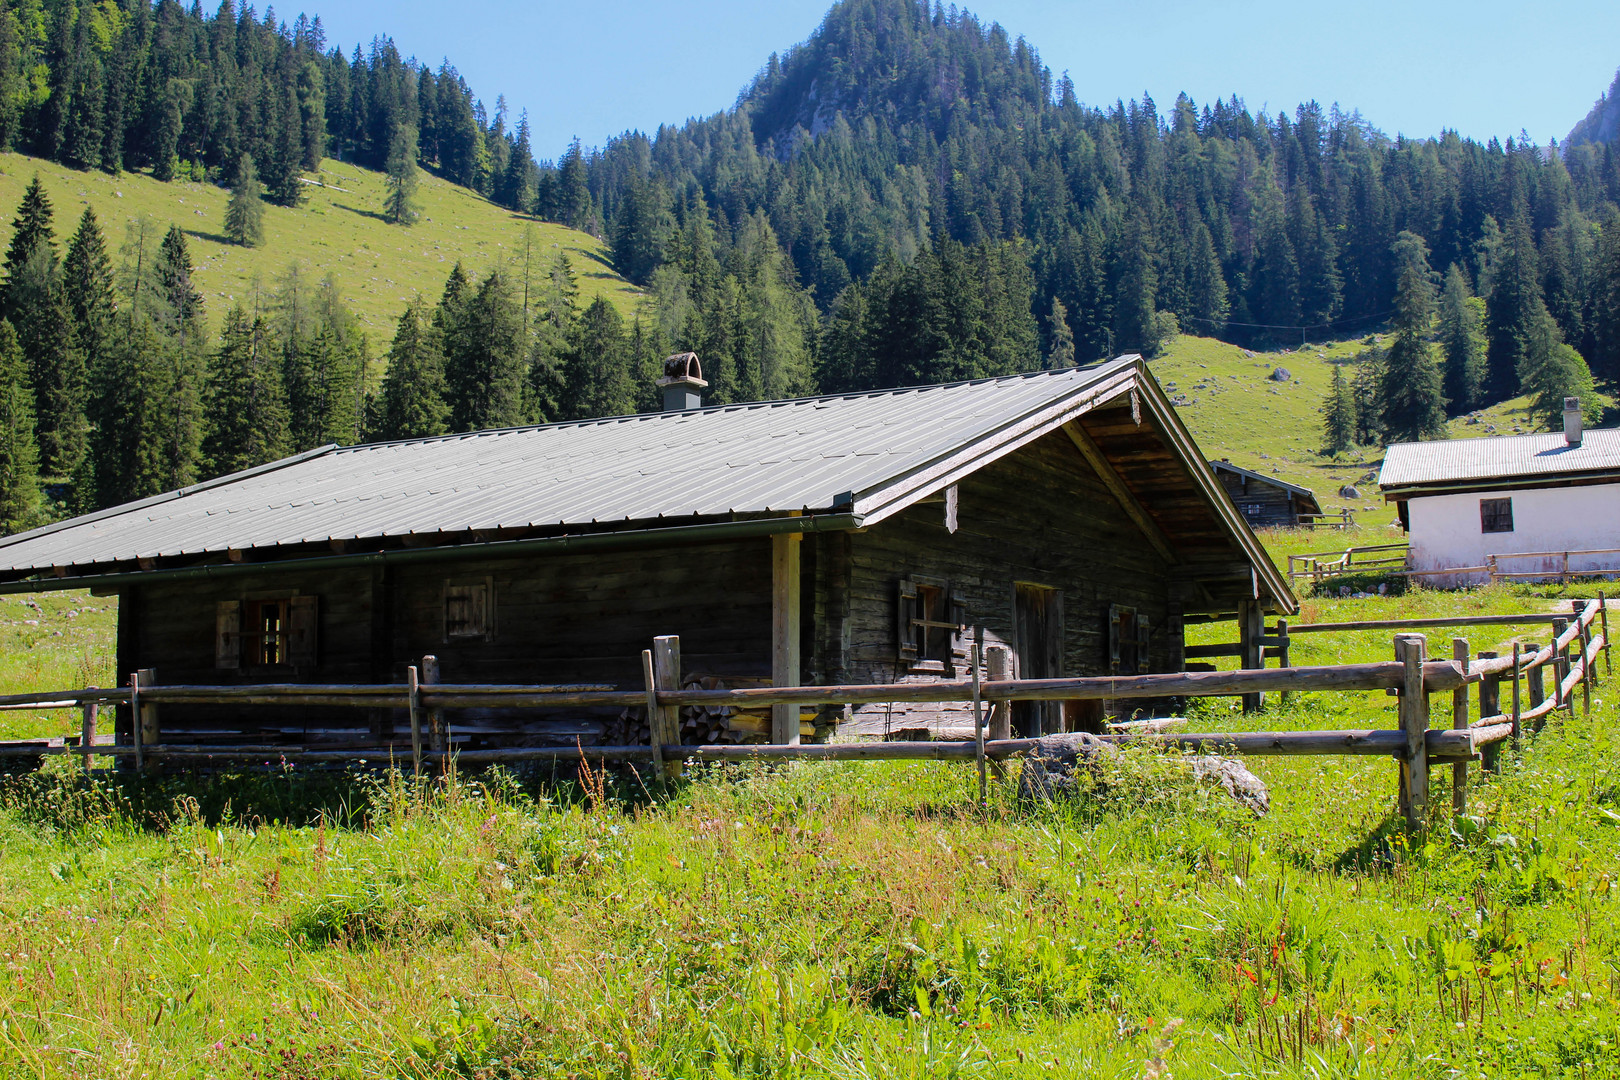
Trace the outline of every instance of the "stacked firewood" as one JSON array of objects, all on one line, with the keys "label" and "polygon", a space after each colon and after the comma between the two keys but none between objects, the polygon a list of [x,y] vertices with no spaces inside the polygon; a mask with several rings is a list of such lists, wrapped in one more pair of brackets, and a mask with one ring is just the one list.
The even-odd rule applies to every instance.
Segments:
[{"label": "stacked firewood", "polygon": [[[771,706],[744,709],[727,706],[685,706],[680,709],[681,742],[690,745],[747,744],[769,743],[771,734]],[[620,745],[648,745],[651,740],[645,707],[626,707],[606,735],[623,739]],[[706,690],[769,686],[770,679],[730,675],[725,679],[710,675],[691,675],[683,682],[683,689]],[[812,738],[816,733],[813,712],[801,713],[801,738]]]}]

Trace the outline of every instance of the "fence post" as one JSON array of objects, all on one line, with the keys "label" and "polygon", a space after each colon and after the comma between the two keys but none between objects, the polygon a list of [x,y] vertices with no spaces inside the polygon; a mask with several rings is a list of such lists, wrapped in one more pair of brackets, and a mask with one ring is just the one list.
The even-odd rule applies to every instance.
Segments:
[{"label": "fence post", "polygon": [[[137,758],[137,768],[144,771],[148,766],[145,758],[144,747],[158,744],[161,740],[160,719],[156,703],[143,703],[132,709],[135,719]],[[156,682],[156,670],[152,668],[138,670],[135,675],[136,694],[139,689],[153,686]],[[135,697],[132,693],[132,707]]]},{"label": "fence post", "polygon": [[1595,684],[1595,675],[1594,666],[1588,658],[1592,636],[1591,623],[1587,616],[1590,610],[1587,605],[1579,601],[1572,601],[1574,614],[1580,628],[1577,643],[1582,674],[1583,716],[1590,716],[1592,690]]},{"label": "fence post", "polygon": [[661,779],[664,773],[663,741],[659,738],[660,721],[658,715],[660,708],[656,700],[657,687],[652,650],[646,649],[641,654],[646,700],[645,706],[654,771]]},{"label": "fence post", "polygon": [[[679,692],[681,684],[680,638],[674,635],[654,637],[652,652],[655,689],[660,691]],[[679,706],[658,705],[648,718],[654,744],[675,745],[681,744]],[[663,758],[663,775],[666,782],[679,779],[682,769],[682,758]],[[798,706],[793,706],[796,720]]]},{"label": "fence post", "polygon": [[1429,785],[1426,739],[1429,717],[1428,700],[1424,688],[1423,666],[1426,656],[1426,637],[1421,634],[1402,634],[1395,637],[1396,659],[1405,666],[1399,700],[1400,726],[1406,737],[1406,752],[1400,764],[1400,808],[1409,826],[1417,830],[1425,824],[1428,805]]},{"label": "fence post", "polygon": [[[1479,683],[1479,712],[1481,718],[1500,715],[1500,694],[1499,690],[1500,676],[1496,674],[1488,674]],[[1481,754],[1482,772],[1487,773],[1499,772],[1500,742],[1493,742],[1483,748]],[[1481,660],[1497,659],[1497,653],[1482,651],[1478,655]]]},{"label": "fence post", "polygon": [[99,703],[92,701],[82,702],[81,745],[83,768],[87,774],[93,767],[93,749],[99,711]]},{"label": "fence post", "polygon": [[[1264,613],[1258,601],[1239,601],[1238,612],[1241,654],[1240,667],[1244,669],[1263,669],[1265,652],[1262,640],[1264,629]],[[1264,701],[1263,693],[1242,694],[1242,708],[1245,713],[1257,712],[1263,707]]]},{"label": "fence post", "polygon": [[[444,729],[444,715],[442,709],[434,708],[428,710],[429,745],[432,751],[442,753],[447,749],[447,734]],[[426,655],[422,658],[420,672],[420,684],[426,686],[437,685],[440,681],[440,666],[438,658],[434,655]]]},{"label": "fence post", "polygon": [[[1452,808],[1455,815],[1466,813],[1467,762],[1454,762],[1452,769]],[[1452,692],[1453,730],[1465,730],[1469,727],[1467,687],[1465,683]],[[1453,638],[1453,659],[1457,661],[1465,675],[1469,669],[1470,645],[1465,638]]]},{"label": "fence post", "polygon": [[420,778],[422,762],[422,727],[419,671],[417,665],[407,667],[408,705],[414,777]]},{"label": "fence post", "polygon": [[1522,750],[1521,713],[1521,689],[1520,685],[1521,665],[1521,644],[1515,639],[1513,647],[1513,678],[1511,694],[1512,699],[1511,734],[1511,743],[1514,754],[1518,756]]},{"label": "fence post", "polygon": [[1558,640],[1568,627],[1567,619],[1555,618],[1552,625],[1553,644],[1552,648],[1553,682],[1553,699],[1555,703],[1555,710],[1568,708],[1568,703],[1564,697],[1563,682],[1568,672],[1568,645],[1558,646]]},{"label": "fence post", "polygon": [[[1534,662],[1527,670],[1527,678],[1531,709],[1535,709],[1545,701],[1544,675],[1544,665]],[[1534,730],[1538,732],[1542,729],[1545,723],[1545,714],[1538,714],[1534,723]],[[1539,648],[1534,650],[1539,653]]]},{"label": "fence post", "polygon": [[987,774],[985,750],[986,733],[981,696],[982,685],[980,664],[981,656],[981,645],[975,641],[971,647],[972,687],[972,706],[973,710],[980,806],[983,810],[988,810],[987,785]]},{"label": "fence post", "polygon": [[[1011,704],[1007,699],[992,700],[988,723],[988,740],[993,741],[1012,739]],[[1008,678],[1010,663],[1010,649],[1003,645],[990,645],[986,650],[987,682],[1003,682]],[[1005,762],[998,760],[991,764],[999,780],[1006,776]]]},{"label": "fence post", "polygon": [[1610,648],[1609,630],[1607,616],[1607,605],[1606,596],[1604,590],[1598,590],[1599,613],[1604,641],[1603,648],[1606,674],[1612,677],[1613,672]]}]

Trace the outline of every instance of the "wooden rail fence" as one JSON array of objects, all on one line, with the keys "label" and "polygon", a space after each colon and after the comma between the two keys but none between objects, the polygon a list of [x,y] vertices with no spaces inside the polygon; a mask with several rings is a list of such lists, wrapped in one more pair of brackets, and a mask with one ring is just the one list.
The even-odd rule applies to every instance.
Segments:
[{"label": "wooden rail fence", "polygon": [[[392,742],[338,747],[164,743],[159,709],[166,704],[239,706],[298,705],[401,709],[409,715],[412,768],[453,760],[470,765],[537,760],[650,761],[668,776],[678,775],[684,761],[857,760],[977,760],[983,790],[985,764],[1028,752],[1037,740],[1011,738],[1010,705],[1016,701],[1067,701],[1252,695],[1267,692],[1384,691],[1398,697],[1396,730],[1355,730],[1113,734],[1100,737],[1116,744],[1262,755],[1392,755],[1400,765],[1399,805],[1415,828],[1428,814],[1430,766],[1454,764],[1452,806],[1464,808],[1467,763],[1477,757],[1494,770],[1500,742],[1520,746],[1525,723],[1539,730],[1553,710],[1571,709],[1577,689],[1589,713],[1598,655],[1608,658],[1607,606],[1601,601],[1575,601],[1568,616],[1552,615],[1552,643],[1503,658],[1487,652],[1471,657],[1467,640],[1453,639],[1451,659],[1432,659],[1423,633],[1396,634],[1394,661],[1347,665],[1056,679],[1006,679],[1007,657],[998,648],[987,659],[991,679],[981,679],[976,647],[972,678],[929,683],[715,689],[681,689],[678,638],[661,636],[643,655],[644,688],[625,691],[578,685],[487,685],[426,682],[413,665],[404,684],[280,684],[221,686],[157,684],[149,671],[133,673],[128,686],[0,696],[0,708],[80,708],[84,719],[80,737],[54,745],[35,740],[0,744],[0,756],[68,754],[81,756],[87,770],[96,756],[130,760],[139,769],[165,762],[211,764],[235,761],[347,762],[406,753],[407,746]],[[967,741],[685,746],[679,742],[679,709],[686,706],[764,707],[893,702],[972,702],[976,737]],[[648,710],[651,745],[574,747],[536,746],[454,751],[441,732],[426,732],[431,717],[456,708],[541,709],[632,706]],[[132,718],[128,743],[98,744],[94,735],[100,707],[127,706]],[[1451,728],[1430,727],[1430,697],[1453,693]],[[1542,616],[1488,616],[1448,620],[1414,620],[1418,624],[1539,621]],[[1298,626],[1292,631],[1385,628],[1385,623]],[[1480,718],[1469,721],[1468,691],[1478,686]],[[1502,681],[1511,681],[1511,710],[1500,710]],[[1520,678],[1528,680],[1529,708],[1521,708]],[[1546,697],[1543,672],[1552,669],[1552,697]]]}]

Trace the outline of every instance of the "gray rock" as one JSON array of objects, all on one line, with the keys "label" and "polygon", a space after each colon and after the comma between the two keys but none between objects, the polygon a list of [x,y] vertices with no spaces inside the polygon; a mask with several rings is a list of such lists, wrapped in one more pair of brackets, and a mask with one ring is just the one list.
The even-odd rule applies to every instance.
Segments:
[{"label": "gray rock", "polygon": [[1359,498],[1361,494],[1359,490],[1353,485],[1346,484],[1339,489],[1339,496],[1346,498]]},{"label": "gray rock", "polygon": [[1116,756],[1119,752],[1115,746],[1090,733],[1069,733],[1042,737],[1026,756],[1019,773],[1018,799],[1023,803],[1045,804],[1062,797],[1071,797],[1079,791],[1078,773],[1087,772],[1096,777],[1100,760]]},{"label": "gray rock", "polygon": [[1217,783],[1236,801],[1247,807],[1259,817],[1269,812],[1269,788],[1241,763],[1232,759],[1206,755],[1184,759],[1190,764],[1195,779]]},{"label": "gray rock", "polygon": [[1287,368],[1281,367],[1276,367],[1268,377],[1270,380],[1278,382],[1286,382],[1291,380],[1291,373]]}]

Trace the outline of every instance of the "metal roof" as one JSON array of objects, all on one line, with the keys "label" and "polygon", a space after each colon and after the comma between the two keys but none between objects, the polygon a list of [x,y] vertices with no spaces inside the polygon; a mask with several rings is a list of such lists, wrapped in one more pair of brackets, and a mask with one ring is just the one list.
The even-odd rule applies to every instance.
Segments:
[{"label": "metal roof", "polygon": [[1417,487],[1465,488],[1471,486],[1500,486],[1517,480],[1533,485],[1620,471],[1620,429],[1587,429],[1579,446],[1568,445],[1563,432],[1394,444],[1387,449],[1378,482],[1384,491]]},{"label": "metal roof", "polygon": [[1135,383],[1143,374],[1135,355],[1080,368],[942,385],[631,416],[349,447],[327,447],[231,476],[0,540],[0,573],[312,543],[451,532],[711,518],[727,515],[837,510],[873,524]]}]

